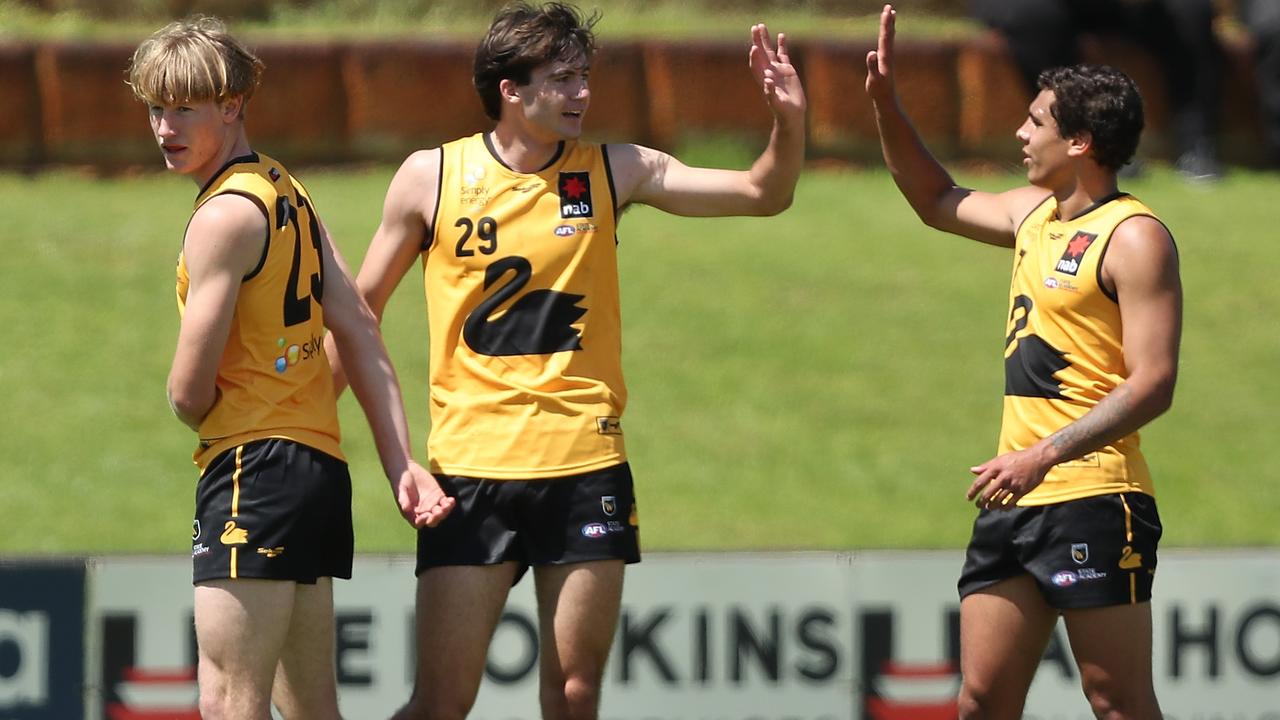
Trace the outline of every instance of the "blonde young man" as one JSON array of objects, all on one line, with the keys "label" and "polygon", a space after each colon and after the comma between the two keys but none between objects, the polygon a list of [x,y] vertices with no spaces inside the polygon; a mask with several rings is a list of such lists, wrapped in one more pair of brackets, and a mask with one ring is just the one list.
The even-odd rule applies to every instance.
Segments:
[{"label": "blonde young man", "polygon": [[322,342],[327,329],[344,360],[349,380],[370,422],[382,464],[403,517],[416,527],[436,525],[454,505],[426,470],[412,460],[399,386],[372,316],[323,227],[308,192],[280,163],[251,149],[244,128],[244,108],[260,81],[262,63],[212,18],[198,18],[165,26],[141,44],[133,56],[128,80],[137,97],[149,106],[151,129],[169,170],[190,178],[200,187],[176,268],[181,327],[167,387],[174,414],[200,435],[194,458],[201,471],[197,491],[192,554],[201,716],[207,719],[269,720],[272,701],[287,719],[338,719],[333,662],[332,577],[350,578],[353,548],[350,478],[340,449],[334,387]]},{"label": "blonde young man", "polygon": [[897,102],[893,73],[894,10],[884,6],[877,50],[868,54],[866,88],[874,104],[886,163],[911,208],[931,227],[1014,250],[1005,357],[1006,382],[999,455],[975,467],[967,496],[980,507],[961,577],[961,719],[1020,719],[1027,692],[1058,617],[1063,617],[1088,700],[1097,718],[1152,720],[1161,717],[1151,674],[1151,591],[1161,526],[1137,431],[1170,407],[1176,378],[1182,302],[1176,249],[1169,231],[1141,202],[1118,189],[1116,173],[1135,151],[1143,125],[1142,101],[1132,80],[1110,67],[1079,66],[1046,71],[1039,78],[1040,90],[1016,136],[1021,141],[1029,185],[996,195],[959,187],[926,150]]},{"label": "blonde young man", "polygon": [[432,428],[429,443],[430,467],[459,506],[440,526],[418,532],[418,662],[414,694],[397,718],[463,718],[473,705],[484,671],[486,651],[513,582],[532,565],[537,597],[541,640],[540,689],[543,718],[585,720],[597,717],[601,679],[618,619],[625,564],[639,561],[638,523],[621,419],[627,394],[622,380],[616,225],[626,207],[640,203],[686,216],[771,215],[788,208],[803,163],[805,100],[782,35],[774,48],[763,25],[753,27],[749,63],[775,121],[770,143],[748,172],[688,167],[666,153],[631,144],[596,145],[579,139],[590,100],[588,77],[595,45],[590,20],[568,5],[517,3],[499,12],[477,50],[474,81],[488,115],[497,123],[494,129],[410,155],[390,183],[378,229],[357,278],[362,293],[377,314],[412,265],[423,262],[429,322]]}]

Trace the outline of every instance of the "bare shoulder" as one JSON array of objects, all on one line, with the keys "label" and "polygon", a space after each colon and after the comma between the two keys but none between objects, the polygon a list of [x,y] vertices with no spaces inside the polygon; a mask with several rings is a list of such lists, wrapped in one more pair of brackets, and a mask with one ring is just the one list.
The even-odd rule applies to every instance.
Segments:
[{"label": "bare shoulder", "polygon": [[1103,277],[1114,287],[1130,284],[1170,287],[1177,286],[1179,273],[1177,249],[1173,237],[1165,225],[1157,219],[1148,215],[1137,215],[1124,220],[1114,229],[1103,263]]},{"label": "bare shoulder", "polygon": [[397,174],[420,180],[437,178],[440,170],[442,151],[440,147],[417,150],[406,158]]},{"label": "bare shoulder", "polygon": [[1000,195],[1015,231],[1030,214],[1052,195],[1049,191],[1038,187],[1027,185],[1004,192]]},{"label": "bare shoulder", "polygon": [[1143,263],[1176,263],[1177,252],[1174,240],[1168,229],[1160,220],[1148,215],[1138,215],[1123,220],[1113,232],[1108,251],[1108,257],[1120,260],[1132,260]]},{"label": "bare shoulder", "polygon": [[416,151],[408,156],[397,171],[388,188],[384,211],[391,216],[415,215],[428,222],[438,194],[441,175],[442,151],[439,147]]},{"label": "bare shoulder", "polygon": [[625,205],[633,199],[637,188],[660,175],[660,171],[674,159],[669,154],[646,146],[629,143],[611,143],[606,146],[610,168],[613,178],[619,206]]},{"label": "bare shoulder", "polygon": [[267,239],[268,223],[264,208],[248,197],[232,193],[225,193],[209,199],[196,210],[188,224],[183,243],[188,264],[206,262],[215,265],[224,265],[230,269],[248,271],[258,263]]}]

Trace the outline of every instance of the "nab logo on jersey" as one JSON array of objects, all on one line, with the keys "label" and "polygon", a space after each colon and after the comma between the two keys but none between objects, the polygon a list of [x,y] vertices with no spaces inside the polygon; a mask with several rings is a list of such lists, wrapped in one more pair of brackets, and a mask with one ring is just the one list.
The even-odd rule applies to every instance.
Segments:
[{"label": "nab logo on jersey", "polygon": [[1056,271],[1074,276],[1077,275],[1081,262],[1086,251],[1097,238],[1097,234],[1078,231],[1068,243],[1064,253],[1055,266]]},{"label": "nab logo on jersey", "polygon": [[594,214],[591,193],[589,172],[563,172],[559,174],[558,191],[561,203],[561,217],[565,219],[590,217]]}]

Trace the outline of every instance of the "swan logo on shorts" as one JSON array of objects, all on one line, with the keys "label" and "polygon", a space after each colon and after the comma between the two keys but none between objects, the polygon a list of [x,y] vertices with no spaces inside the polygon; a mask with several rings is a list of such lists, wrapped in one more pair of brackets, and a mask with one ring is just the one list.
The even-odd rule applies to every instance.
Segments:
[{"label": "swan logo on shorts", "polygon": [[581,532],[584,537],[591,538],[597,538],[604,537],[608,532],[607,527],[601,523],[589,523],[581,527]]},{"label": "swan logo on shorts", "polygon": [[1051,582],[1058,587],[1070,587],[1078,582],[1078,577],[1076,573],[1068,570],[1064,570],[1056,573],[1051,578]]},{"label": "swan logo on shorts", "polygon": [[224,526],[224,530],[221,535],[221,541],[224,545],[247,544],[248,540],[248,531],[237,526],[234,520],[228,520]]}]

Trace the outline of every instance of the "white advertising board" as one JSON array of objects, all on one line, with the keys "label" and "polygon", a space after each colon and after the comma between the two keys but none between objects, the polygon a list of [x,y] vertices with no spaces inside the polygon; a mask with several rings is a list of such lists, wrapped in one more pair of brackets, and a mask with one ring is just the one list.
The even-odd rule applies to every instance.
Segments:
[{"label": "white advertising board", "polygon": [[[601,717],[607,720],[938,720],[955,716],[954,695],[958,686],[956,578],[962,558],[961,552],[880,551],[863,553],[707,554],[652,554],[628,570],[623,609],[607,673]],[[1167,720],[1280,720],[1280,553],[1271,550],[1206,552],[1162,551],[1156,583],[1154,657],[1157,687]],[[194,709],[190,568],[183,558],[105,558],[91,564],[89,576],[90,685],[100,680],[98,701],[89,703],[88,717],[106,720],[186,720],[178,708]],[[357,557],[354,580],[336,583],[338,669],[343,715],[352,718],[385,718],[408,697],[412,684],[413,594],[412,557]],[[480,720],[533,720],[538,717],[536,669],[537,637],[531,577],[515,587],[489,653],[487,676],[471,717]],[[1091,720],[1060,624],[1032,689],[1025,720]]]}]

